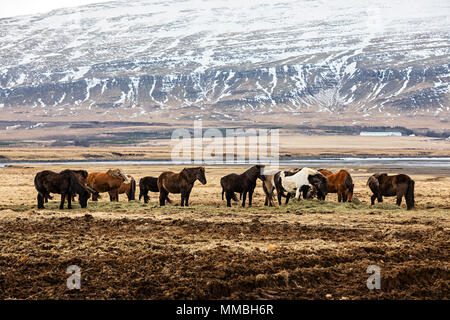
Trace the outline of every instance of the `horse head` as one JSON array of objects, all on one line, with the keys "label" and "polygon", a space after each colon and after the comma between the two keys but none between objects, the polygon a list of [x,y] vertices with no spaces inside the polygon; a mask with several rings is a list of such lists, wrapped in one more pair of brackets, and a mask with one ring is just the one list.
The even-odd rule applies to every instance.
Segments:
[{"label": "horse head", "polygon": [[325,176],[318,172],[316,172],[316,173],[308,175],[308,181],[312,186],[316,188],[319,199],[324,200],[327,194],[327,179]]},{"label": "horse head", "polygon": [[205,167],[198,167],[196,173],[196,179],[200,181],[203,185],[207,183],[205,175]]}]

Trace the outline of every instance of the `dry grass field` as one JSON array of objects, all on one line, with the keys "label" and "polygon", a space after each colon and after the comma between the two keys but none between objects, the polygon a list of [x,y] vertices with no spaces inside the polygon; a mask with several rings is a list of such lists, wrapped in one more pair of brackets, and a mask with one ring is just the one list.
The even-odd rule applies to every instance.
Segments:
[{"label": "dry grass field", "polygon": [[[34,174],[46,168],[58,171],[64,167],[23,167],[0,168],[0,299],[265,299],[269,298],[298,299],[449,299],[449,285],[450,177],[444,173],[434,176],[413,174],[416,184],[416,209],[411,211],[395,206],[394,198],[386,198],[383,204],[369,205],[369,191],[364,184],[371,173],[364,169],[350,170],[354,179],[356,203],[338,204],[336,195],[329,195],[326,202],[315,200],[293,201],[288,205],[265,208],[261,183],[257,185],[253,208],[242,208],[236,203],[228,209],[220,197],[220,177],[231,172],[242,172],[244,167],[206,167],[208,184],[202,186],[197,182],[191,194],[190,207],[179,207],[179,195],[169,195],[175,203],[162,208],[157,205],[157,194],[152,194],[148,205],[137,201],[127,202],[123,194],[119,203],[110,203],[106,193],[98,203],[90,202],[87,209],[80,209],[77,202],[71,211],[58,209],[59,195],[42,210],[36,210],[36,192],[33,185]],[[124,171],[138,179],[147,175],[157,176],[163,170],[179,171],[181,167],[123,166]],[[81,269],[81,290],[68,290],[66,286],[66,267],[77,264]],[[374,264],[381,268],[381,290],[370,290],[366,287],[367,267]],[[87,171],[104,171],[106,166],[86,166]]]},{"label": "dry grass field", "polygon": [[[448,139],[413,136],[389,137],[355,136],[344,135],[340,136],[294,134],[289,132],[281,132],[279,139],[279,156],[285,158],[290,157],[294,158],[334,156],[346,156],[350,157],[361,156],[379,156],[396,157],[407,156],[411,157],[426,156],[448,157],[450,153],[450,140]],[[88,160],[86,161],[100,160],[171,159],[171,152],[176,142],[169,139],[154,139],[136,146],[84,147],[7,147],[0,148],[0,160],[15,161],[53,161]],[[205,146],[209,144],[209,140],[205,140]],[[218,143],[223,140],[217,139]]]}]

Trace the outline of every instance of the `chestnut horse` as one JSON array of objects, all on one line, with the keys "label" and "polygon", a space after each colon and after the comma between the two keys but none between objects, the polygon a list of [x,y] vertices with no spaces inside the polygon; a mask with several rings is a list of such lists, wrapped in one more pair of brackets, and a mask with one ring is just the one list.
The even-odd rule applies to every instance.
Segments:
[{"label": "chestnut horse", "polygon": [[245,203],[248,192],[249,198],[249,206],[253,205],[252,204],[252,198],[254,190],[256,186],[256,181],[258,178],[262,180],[263,179],[261,175],[264,165],[255,165],[240,175],[232,173],[221,178],[220,182],[222,187],[222,201],[224,198],[224,194],[226,195],[227,205],[229,207],[231,207],[231,200],[238,201],[236,197],[235,192],[242,193],[242,207],[245,207]]},{"label": "chestnut horse", "polygon": [[335,174],[327,169],[319,169],[318,171],[327,178],[327,189],[328,193],[337,193],[338,197],[338,202],[351,202],[352,200],[354,185],[351,176],[347,170],[341,170]]},{"label": "chestnut horse", "polygon": [[172,172],[168,171],[162,173],[158,178],[157,183],[160,194],[159,198],[160,206],[164,206],[167,199],[168,201],[168,193],[181,193],[181,206],[188,206],[190,194],[196,180],[199,180],[203,185],[207,183],[205,175],[205,167],[196,167],[194,168],[184,168],[181,172],[177,173]]},{"label": "chestnut horse", "polygon": [[[95,172],[89,173],[89,174],[86,180],[86,184],[98,192],[112,192],[112,201],[118,201],[118,190],[123,182],[129,183],[128,177],[126,175],[122,170],[118,169],[110,169],[105,173]],[[97,201],[99,197],[98,195],[93,195],[92,198],[93,201]]]},{"label": "chestnut horse", "polygon": [[371,197],[371,205],[374,205],[375,199],[378,199],[378,202],[382,202],[383,200],[382,196],[396,196],[397,198],[396,204],[400,206],[402,201],[402,197],[405,197],[406,202],[407,206],[407,210],[411,210],[414,206],[414,190],[415,182],[408,175],[402,174],[388,176],[387,173],[377,173],[368,178],[367,184],[373,193]]},{"label": "chestnut horse", "polygon": [[130,182],[126,183],[127,182],[122,182],[121,186],[117,189],[117,193],[116,195],[114,191],[108,191],[108,192],[110,196],[110,201],[119,201],[118,195],[121,194],[126,194],[129,202],[135,200],[136,185],[136,181],[135,180],[132,176],[128,175],[126,176],[129,178]]},{"label": "chestnut horse", "polygon": [[[141,178],[139,184],[140,193],[139,196],[139,200],[141,200],[143,196],[144,200],[144,203],[148,203],[150,199],[148,195],[148,191],[155,192],[159,192],[158,183],[157,184],[158,178],[149,176],[143,178]],[[172,202],[167,196],[166,199],[168,203],[172,203]]]},{"label": "chestnut horse", "polygon": [[59,208],[63,210],[66,197],[67,197],[68,209],[72,209],[71,200],[72,202],[72,195],[77,194],[79,195],[79,203],[82,208],[86,208],[90,194],[87,188],[81,183],[76,175],[70,170],[65,170],[60,173],[53,172],[53,171],[46,170],[37,173],[34,180],[35,187],[38,192],[37,199],[37,203],[38,209],[44,209],[44,203],[45,199],[52,199],[50,193],[54,193],[61,194],[61,200]]}]

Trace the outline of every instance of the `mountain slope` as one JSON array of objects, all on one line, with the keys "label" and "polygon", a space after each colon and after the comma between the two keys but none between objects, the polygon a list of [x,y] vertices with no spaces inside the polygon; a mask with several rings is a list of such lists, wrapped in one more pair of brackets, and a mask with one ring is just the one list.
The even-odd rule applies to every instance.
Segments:
[{"label": "mountain slope", "polygon": [[450,40],[450,4],[440,1],[432,1],[422,5],[403,1],[384,1],[375,6],[367,1],[247,1],[139,1],[129,2],[120,0],[75,8],[57,10],[41,15],[0,19],[0,107],[4,117],[17,117],[51,119],[88,117],[92,119],[153,120],[163,118],[173,119],[236,120],[244,116],[297,121],[306,113],[314,120],[331,116],[360,121],[377,118],[392,124],[402,122],[405,117],[426,117],[443,121],[449,118]]}]

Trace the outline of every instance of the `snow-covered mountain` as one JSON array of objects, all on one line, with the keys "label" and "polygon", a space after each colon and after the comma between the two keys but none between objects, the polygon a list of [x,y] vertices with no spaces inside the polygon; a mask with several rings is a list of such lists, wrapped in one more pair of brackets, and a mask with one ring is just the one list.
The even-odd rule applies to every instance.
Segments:
[{"label": "snow-covered mountain", "polygon": [[375,3],[369,0],[342,1],[316,0],[201,1],[197,0],[132,1],[118,0],[75,8],[55,10],[46,14],[0,19],[0,113],[16,115],[21,118],[45,117],[49,118],[74,117],[101,119],[108,117],[126,120],[135,119],[150,121],[161,116],[212,119],[233,119],[244,114],[265,115],[280,113],[298,115],[305,112],[347,114],[363,118],[382,113],[389,119],[405,115],[426,114],[444,119],[449,117],[450,43],[450,1],[425,1],[386,0]]}]

